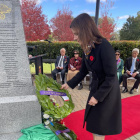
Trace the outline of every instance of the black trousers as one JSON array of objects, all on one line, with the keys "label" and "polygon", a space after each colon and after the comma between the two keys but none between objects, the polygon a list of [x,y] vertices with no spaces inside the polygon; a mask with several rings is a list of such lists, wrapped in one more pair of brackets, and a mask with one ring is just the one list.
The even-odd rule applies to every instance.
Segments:
[{"label": "black trousers", "polygon": [[[136,88],[134,89],[138,89],[138,87],[140,83],[140,74],[137,74],[135,77],[135,79],[137,79],[132,88],[132,89]],[[126,74],[128,73],[124,73],[123,76],[123,88],[124,86],[127,90],[127,78],[131,77],[133,76]]]},{"label": "black trousers", "polygon": [[55,81],[56,79],[56,74],[59,72],[61,72],[62,81],[64,81],[65,75],[65,73],[69,70],[65,69],[60,70],[62,69],[54,69],[52,72],[52,76]]}]

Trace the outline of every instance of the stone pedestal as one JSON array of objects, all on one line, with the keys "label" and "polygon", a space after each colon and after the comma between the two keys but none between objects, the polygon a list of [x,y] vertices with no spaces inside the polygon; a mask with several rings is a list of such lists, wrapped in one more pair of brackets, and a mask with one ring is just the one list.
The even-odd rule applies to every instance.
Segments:
[{"label": "stone pedestal", "polygon": [[20,130],[28,127],[36,125],[41,123],[41,108],[39,104],[36,96],[34,87],[32,84],[31,76],[29,66],[28,56],[23,28],[20,8],[20,4],[19,0],[0,0],[0,12],[1,10],[0,17],[0,140],[17,140],[21,135]]}]

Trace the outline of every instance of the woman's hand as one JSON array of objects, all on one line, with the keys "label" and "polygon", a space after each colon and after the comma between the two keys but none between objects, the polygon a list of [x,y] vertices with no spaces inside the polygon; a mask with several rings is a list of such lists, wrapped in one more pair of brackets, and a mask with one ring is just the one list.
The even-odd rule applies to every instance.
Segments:
[{"label": "woman's hand", "polygon": [[60,89],[68,89],[69,87],[67,83],[66,83],[62,85]]},{"label": "woman's hand", "polygon": [[90,99],[88,104],[92,106],[94,106],[98,103],[98,99],[97,101],[92,95],[91,99]]}]

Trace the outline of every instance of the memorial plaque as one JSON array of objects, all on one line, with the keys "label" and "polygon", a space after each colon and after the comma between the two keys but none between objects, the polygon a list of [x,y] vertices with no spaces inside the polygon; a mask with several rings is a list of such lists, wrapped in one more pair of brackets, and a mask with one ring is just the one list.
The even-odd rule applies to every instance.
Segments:
[{"label": "memorial plaque", "polygon": [[[0,125],[0,140],[11,140],[10,136],[12,133],[15,134],[19,133],[21,129],[41,123],[40,108],[40,106],[35,95],[35,91],[33,86],[32,83],[30,71],[26,45],[23,27],[20,8],[20,4],[19,0],[0,0],[0,92]],[[17,140],[17,136],[15,136],[15,140]],[[8,138],[8,132],[9,134],[10,132],[9,136]],[[3,134],[7,133],[6,135]]]}]

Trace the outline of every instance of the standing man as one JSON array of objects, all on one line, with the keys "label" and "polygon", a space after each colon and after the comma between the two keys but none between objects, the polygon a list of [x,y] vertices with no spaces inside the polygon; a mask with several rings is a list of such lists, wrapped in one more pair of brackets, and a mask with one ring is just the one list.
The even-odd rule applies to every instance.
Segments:
[{"label": "standing man", "polygon": [[64,83],[65,73],[68,71],[69,57],[65,55],[66,51],[65,48],[62,48],[60,51],[61,56],[58,56],[55,63],[55,68],[52,72],[52,76],[55,81],[56,79],[56,74],[59,72],[61,72],[62,82],[63,85]]},{"label": "standing man", "polygon": [[140,50],[136,48],[132,50],[132,57],[127,58],[127,59],[125,63],[124,68],[125,72],[123,76],[123,86],[125,89],[121,92],[123,93],[128,92],[127,85],[127,78],[131,77],[135,77],[133,78],[137,79],[135,83],[131,89],[130,92],[130,94],[134,94],[133,93],[134,88],[137,89],[140,83],[140,57],[138,57],[139,51]]}]

